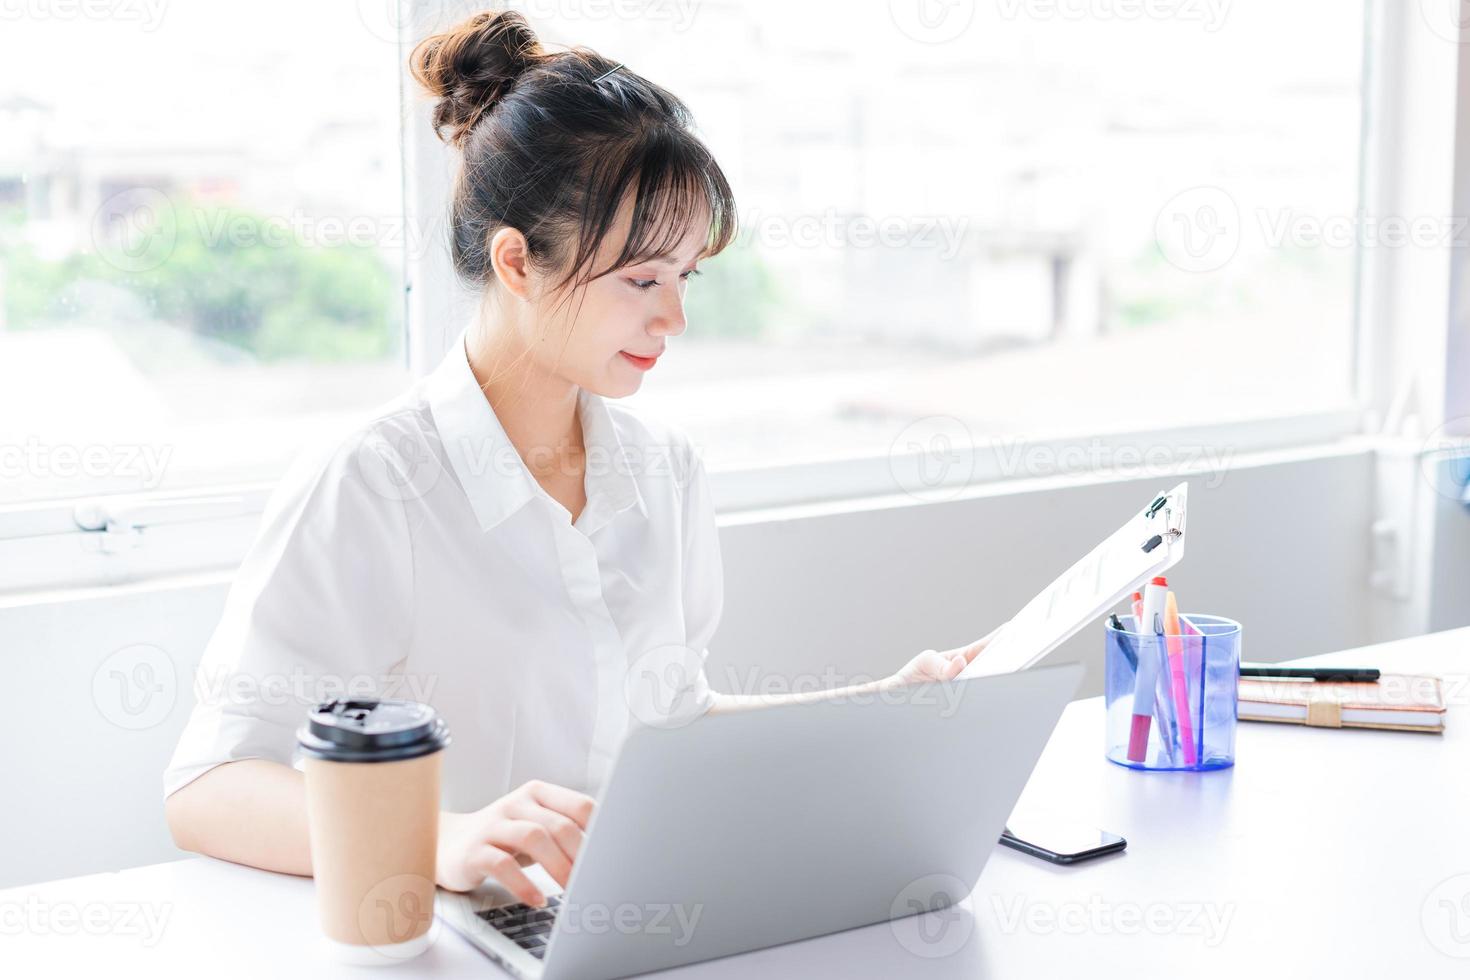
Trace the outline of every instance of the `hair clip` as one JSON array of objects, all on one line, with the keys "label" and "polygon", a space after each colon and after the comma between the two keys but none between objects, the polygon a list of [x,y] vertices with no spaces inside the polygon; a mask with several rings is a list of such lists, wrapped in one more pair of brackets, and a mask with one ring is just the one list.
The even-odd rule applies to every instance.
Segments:
[{"label": "hair clip", "polygon": [[603,74],[592,80],[592,84],[596,84],[614,73],[624,66],[621,62]]}]

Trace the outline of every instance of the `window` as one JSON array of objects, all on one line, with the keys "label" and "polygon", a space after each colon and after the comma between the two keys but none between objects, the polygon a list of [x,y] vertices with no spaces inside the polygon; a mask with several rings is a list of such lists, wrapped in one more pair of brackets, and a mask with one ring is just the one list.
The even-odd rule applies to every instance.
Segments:
[{"label": "window", "polygon": [[661,17],[592,17],[553,21],[563,39],[589,42],[685,97],[731,177],[742,205],[743,234],[689,289],[689,330],[634,399],[687,425],[716,470],[885,453],[918,421],[977,443],[1172,428],[1344,408],[1353,398],[1355,265],[1360,235],[1359,192],[1364,12],[1362,3],[1301,0],[1273,4],[1040,0],[940,4],[917,0],[830,5],[759,2],[653,6]]},{"label": "window", "polygon": [[344,416],[385,400],[408,381],[403,364],[402,264],[404,247],[396,39],[336,9],[271,0],[240,6],[185,0],[161,4],[24,4],[11,8],[0,36],[0,134],[0,487],[0,503],[197,487],[274,478],[306,436],[341,426]]},{"label": "window", "polygon": [[[991,459],[964,478],[1015,475],[1017,445],[1149,435],[1156,445],[1238,424],[1232,448],[1310,441],[1354,428],[1358,264],[1385,230],[1362,217],[1366,0],[1242,4],[1210,0],[954,0],[867,0],[851,5],[668,0],[613,3],[513,0],[548,41],[591,45],[684,97],[730,177],[742,206],[742,235],[689,287],[689,326],[631,402],[686,427],[706,454],[723,507],[893,491],[895,454],[968,442]],[[230,522],[222,546],[180,527],[149,538],[188,567],[227,564],[243,550],[265,490],[305,440],[394,395],[441,352],[449,316],[405,318],[405,266],[418,294],[452,291],[432,175],[413,180],[405,213],[401,145],[425,146],[426,105],[404,86],[398,10],[411,11],[416,31],[455,22],[482,4],[429,0],[330,6],[116,2],[9,7],[0,40],[0,337],[0,550],[31,568],[50,542],[110,523],[88,503],[100,495],[133,492],[114,551],[137,544],[132,525]],[[172,567],[157,553],[92,581]],[[57,581],[80,579],[73,550],[55,564]]]}]

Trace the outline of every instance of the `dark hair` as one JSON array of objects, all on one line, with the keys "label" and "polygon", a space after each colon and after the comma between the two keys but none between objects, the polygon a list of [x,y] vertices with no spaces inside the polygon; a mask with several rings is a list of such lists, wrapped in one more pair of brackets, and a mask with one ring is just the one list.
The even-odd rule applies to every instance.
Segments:
[{"label": "dark hair", "polygon": [[[503,226],[523,232],[533,264],[566,270],[555,286],[580,285],[623,266],[668,253],[703,209],[710,215],[706,255],[719,253],[735,236],[735,206],[729,183],[707,147],[692,131],[692,117],[684,103],[664,89],[586,48],[546,51],[521,13],[481,12],[450,29],[422,40],[409,59],[415,78],[438,100],[431,117],[437,135],[461,151],[462,164],[454,189],[450,216],[452,257],[461,278],[482,287],[495,279],[488,250],[491,236]],[[620,255],[603,271],[590,269],[598,246],[628,194],[634,194],[631,229]]]}]

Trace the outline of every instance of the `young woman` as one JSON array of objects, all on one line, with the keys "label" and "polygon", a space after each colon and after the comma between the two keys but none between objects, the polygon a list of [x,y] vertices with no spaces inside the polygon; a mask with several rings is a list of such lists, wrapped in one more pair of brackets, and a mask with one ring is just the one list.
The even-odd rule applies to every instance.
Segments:
[{"label": "young woman", "polygon": [[[722,572],[713,510],[703,467],[684,434],[607,403],[633,392],[685,325],[683,296],[700,260],[720,252],[735,232],[731,188],[677,97],[589,50],[545,51],[519,13],[483,13],[421,43],[412,54],[413,73],[433,97],[435,129],[463,155],[451,209],[451,250],[458,273],[482,293],[480,309],[439,366],[339,445],[299,460],[272,498],[258,539],[240,569],[198,674],[197,704],[165,777],[166,817],[178,846],[257,867],[311,874],[302,774],[292,767],[295,732],[312,702],[344,694],[410,697],[432,703],[449,723],[455,741],[446,755],[437,878],[442,887],[465,891],[491,875],[529,904],[545,900],[520,867],[537,861],[564,886],[619,740],[632,722],[680,724],[693,714],[768,704],[785,698],[717,694],[707,684],[702,663],[722,607]],[[886,680],[801,697],[828,697],[954,676],[984,645],[985,639],[945,653],[927,649]]]}]

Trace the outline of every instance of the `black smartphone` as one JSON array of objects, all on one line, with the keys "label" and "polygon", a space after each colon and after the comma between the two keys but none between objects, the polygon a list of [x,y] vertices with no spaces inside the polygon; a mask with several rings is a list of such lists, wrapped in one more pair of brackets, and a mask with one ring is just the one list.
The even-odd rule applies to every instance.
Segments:
[{"label": "black smartphone", "polygon": [[1029,817],[1010,820],[999,842],[1020,851],[1057,864],[1071,864],[1123,850],[1127,842],[1123,837],[1080,823],[1063,820]]}]

